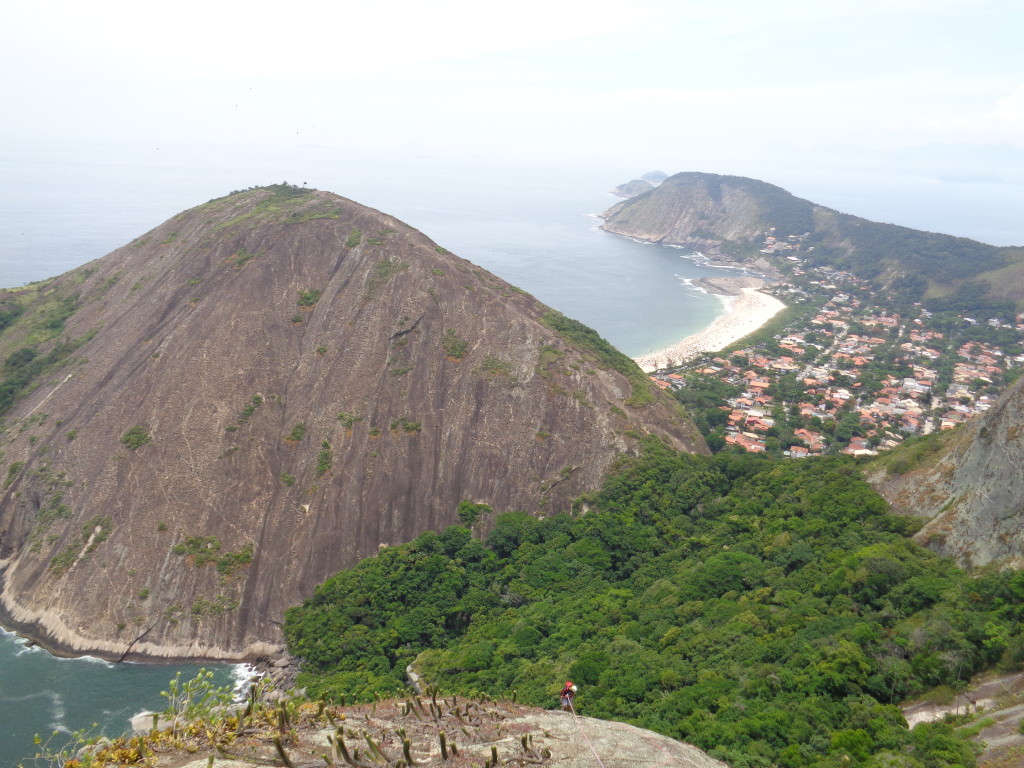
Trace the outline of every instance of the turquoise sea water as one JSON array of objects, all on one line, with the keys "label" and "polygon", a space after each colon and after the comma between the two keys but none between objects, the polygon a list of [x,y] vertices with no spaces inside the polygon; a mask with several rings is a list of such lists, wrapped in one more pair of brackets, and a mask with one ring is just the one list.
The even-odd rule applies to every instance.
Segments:
[{"label": "turquoise sea water", "polygon": [[[143,711],[163,711],[168,703],[160,694],[179,670],[183,679],[192,679],[198,672],[201,665],[111,664],[94,658],[64,659],[55,657],[37,647],[28,647],[24,641],[9,633],[3,631],[0,635],[0,766],[7,768],[34,754],[34,734],[46,739],[56,731],[52,744],[66,743],[72,731],[95,728],[94,732],[114,736],[124,733],[131,717]],[[226,665],[209,665],[218,686],[234,685],[244,668]]]}]

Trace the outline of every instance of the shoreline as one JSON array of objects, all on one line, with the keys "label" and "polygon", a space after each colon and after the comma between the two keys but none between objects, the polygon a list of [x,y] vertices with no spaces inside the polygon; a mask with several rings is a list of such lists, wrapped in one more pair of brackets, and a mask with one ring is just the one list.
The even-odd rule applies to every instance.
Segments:
[{"label": "shoreline", "polygon": [[91,657],[110,663],[130,662],[153,664],[207,663],[250,664],[277,660],[287,654],[282,643],[276,644],[264,641],[250,641],[242,650],[229,650],[195,639],[185,645],[163,645],[144,640],[148,629],[129,641],[104,640],[84,637],[72,629],[58,616],[49,611],[30,611],[13,600],[7,592],[7,586],[0,574],[0,625],[6,632],[22,638],[57,658],[72,658]]},{"label": "shoreline", "polygon": [[763,281],[756,281],[762,283],[756,287],[750,285],[739,287],[725,313],[717,318],[706,328],[664,348],[632,358],[643,371],[648,373],[688,362],[705,353],[718,351],[759,329],[786,306],[781,300],[757,290],[763,286]]}]

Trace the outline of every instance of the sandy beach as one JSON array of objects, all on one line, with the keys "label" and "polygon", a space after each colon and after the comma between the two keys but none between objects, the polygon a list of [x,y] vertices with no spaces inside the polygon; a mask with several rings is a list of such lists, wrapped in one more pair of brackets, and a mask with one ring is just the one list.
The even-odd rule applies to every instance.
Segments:
[{"label": "sandy beach", "polygon": [[726,313],[718,318],[705,329],[663,349],[633,358],[644,371],[649,372],[680,364],[693,359],[704,353],[717,351],[755,331],[786,306],[774,297],[760,292],[754,287],[744,285],[733,299]]}]

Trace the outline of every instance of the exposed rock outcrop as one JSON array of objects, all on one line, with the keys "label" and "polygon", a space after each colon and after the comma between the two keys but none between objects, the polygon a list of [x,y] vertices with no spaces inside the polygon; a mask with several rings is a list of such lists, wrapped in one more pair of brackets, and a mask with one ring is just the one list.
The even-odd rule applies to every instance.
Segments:
[{"label": "exposed rock outcrop", "polygon": [[[385,700],[376,704],[328,708],[322,716],[316,716],[316,705],[292,706],[287,737],[280,746],[294,765],[324,764],[322,754],[333,756],[335,765],[398,765],[405,755],[422,768],[470,765],[534,765],[546,768],[589,768],[599,764],[609,768],[728,768],[694,746],[624,723],[520,706],[510,702],[489,702],[429,696],[401,701]],[[205,742],[204,735],[183,738],[181,747],[162,746],[169,740],[150,735],[141,737],[152,743],[153,764],[158,768],[204,768],[213,754],[216,758],[213,764],[222,768],[253,768],[282,762],[272,739],[278,733],[275,709],[254,714],[241,735],[218,749]],[[336,747],[338,728],[328,726],[327,714],[341,731],[344,748]],[[139,724],[145,730],[151,724],[142,720]],[[424,707],[421,715],[417,702]]]},{"label": "exposed rock outcrop", "polygon": [[481,268],[453,255],[404,223],[333,194],[281,186],[234,193],[180,214],[110,255],[34,289],[27,311],[0,336],[0,354],[5,358],[31,342],[55,304],[70,310],[61,336],[75,352],[47,370],[7,415],[0,441],[0,557],[3,622],[57,650],[94,653],[111,658],[150,656],[248,659],[277,653],[284,608],[302,601],[323,578],[379,550],[453,523],[460,500],[544,514],[567,509],[572,498],[597,486],[614,456],[632,449],[639,435],[654,433],[681,450],[707,451],[702,439],[672,399],[652,390],[644,376],[556,313]]},{"label": "exposed rock outcrop", "polygon": [[1023,376],[1001,396],[995,407],[970,422],[949,439],[949,445],[903,474],[890,474],[883,469],[874,471],[868,479],[889,502],[895,512],[923,517],[928,521],[915,537],[918,542],[955,559],[963,566],[980,566],[993,563],[1016,568],[1024,567],[1024,380]]}]

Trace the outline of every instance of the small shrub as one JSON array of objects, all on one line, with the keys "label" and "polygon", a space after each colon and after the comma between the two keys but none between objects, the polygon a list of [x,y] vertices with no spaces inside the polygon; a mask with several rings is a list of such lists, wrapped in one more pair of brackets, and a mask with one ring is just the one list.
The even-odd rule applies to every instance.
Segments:
[{"label": "small shrub", "polygon": [[317,476],[322,476],[331,469],[333,462],[333,456],[329,442],[325,440],[322,444],[322,450],[319,452],[316,465],[316,472]]},{"label": "small shrub", "polygon": [[349,248],[353,248],[359,245],[361,241],[362,235],[358,229],[354,229],[349,236],[345,244]]},{"label": "small shrub", "polygon": [[11,463],[8,467],[7,475],[4,484],[3,488],[6,489],[11,485],[25,465],[25,461],[17,461]]},{"label": "small shrub", "polygon": [[396,432],[401,429],[407,433],[413,434],[418,433],[421,429],[421,422],[412,422],[404,417],[402,418],[391,422],[390,429],[391,431]]},{"label": "small shrub", "polygon": [[195,566],[200,567],[216,559],[222,545],[218,538],[214,536],[197,536],[195,537],[188,537],[182,542],[172,547],[172,553],[181,556],[193,556]]},{"label": "small shrub", "polygon": [[513,373],[512,364],[508,362],[492,356],[489,356],[484,359],[479,367],[474,369],[474,373],[483,377],[492,379],[497,378],[505,378],[510,385],[515,385],[517,380]]},{"label": "small shrub", "polygon": [[143,445],[150,442],[151,440],[147,427],[142,425],[138,425],[128,430],[121,438],[120,442],[130,450],[134,451]]},{"label": "small shrub", "polygon": [[281,473],[280,478],[281,482],[287,486],[287,487],[291,487],[295,482],[295,477],[288,473]]},{"label": "small shrub", "polygon": [[336,419],[347,429],[351,429],[354,424],[362,420],[362,417],[344,412],[337,413]]},{"label": "small shrub", "polygon": [[67,545],[63,550],[51,559],[49,567],[51,571],[59,575],[67,571],[77,560],[80,550],[80,546],[75,543]]},{"label": "small shrub", "polygon": [[298,324],[302,323],[303,319],[301,315],[296,314],[292,316],[291,321],[294,324]]},{"label": "small shrub", "polygon": [[892,461],[887,468],[889,474],[902,475],[910,471],[913,467],[913,463],[908,458],[900,458]]},{"label": "small shrub", "polygon": [[252,253],[242,250],[239,251],[234,260],[235,267],[240,268],[246,264],[249,261],[259,256],[257,253]]},{"label": "small shrub", "polygon": [[95,516],[83,524],[81,538],[83,544],[89,542],[90,538],[93,539],[87,551],[91,552],[101,543],[107,540],[112,528],[112,522],[110,516]]},{"label": "small shrub", "polygon": [[252,563],[252,545],[250,544],[238,552],[230,552],[218,558],[216,562],[216,571],[223,576],[231,576],[239,568]]},{"label": "small shrub", "polygon": [[263,399],[258,394],[252,397],[250,402],[241,412],[237,421],[241,424],[245,424],[255,412],[258,407],[263,404]]},{"label": "small shrub", "polygon": [[447,357],[455,359],[460,359],[465,356],[468,346],[468,342],[458,337],[454,329],[448,329],[442,341],[442,347]]},{"label": "small shrub", "polygon": [[292,442],[300,442],[304,437],[306,430],[306,424],[303,422],[298,422],[293,426],[292,430],[286,439]]},{"label": "small shrub", "polygon": [[406,262],[398,262],[385,259],[376,264],[366,284],[367,292],[367,297],[372,297],[387,283],[398,273],[408,268],[409,264]]},{"label": "small shrub", "polygon": [[298,297],[297,302],[300,307],[311,307],[316,305],[321,296],[321,290],[312,289],[310,290],[302,291],[298,291]]},{"label": "small shrub", "polygon": [[138,593],[138,600],[144,600],[148,598],[150,594],[150,590],[146,588],[142,588]]}]

